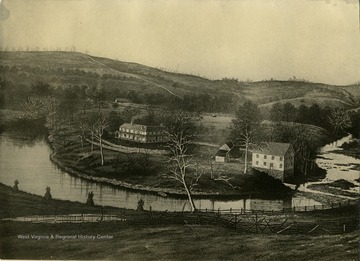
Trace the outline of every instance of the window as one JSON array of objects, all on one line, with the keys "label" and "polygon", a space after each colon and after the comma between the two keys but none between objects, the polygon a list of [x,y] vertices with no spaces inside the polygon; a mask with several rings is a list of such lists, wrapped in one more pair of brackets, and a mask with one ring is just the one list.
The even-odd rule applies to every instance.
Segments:
[{"label": "window", "polygon": [[271,159],[274,160],[275,158],[275,156],[272,156]]},{"label": "window", "polygon": [[279,160],[282,161],[284,159],[281,157],[279,157]]},{"label": "window", "polygon": [[265,162],[262,164],[265,166],[268,164]]},{"label": "window", "polygon": [[283,165],[281,164],[279,166],[281,169]]},{"label": "window", "polygon": [[267,155],[264,155],[264,159],[267,159]]},{"label": "window", "polygon": [[259,165],[259,163],[260,162],[256,161],[256,165]]},{"label": "window", "polygon": [[272,170],[273,166],[273,163],[270,163],[270,167]]},{"label": "window", "polygon": [[256,154],[256,158],[259,158],[259,154]]}]

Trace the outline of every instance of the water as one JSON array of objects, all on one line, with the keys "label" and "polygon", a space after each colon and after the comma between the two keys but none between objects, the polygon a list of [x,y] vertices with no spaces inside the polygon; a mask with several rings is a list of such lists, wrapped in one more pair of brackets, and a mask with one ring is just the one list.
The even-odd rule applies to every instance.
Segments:
[{"label": "water", "polygon": [[[358,164],[360,164],[360,159],[356,159],[356,158],[332,152],[335,150],[343,150],[339,147],[346,142],[348,142],[352,139],[351,134],[337,141],[322,147],[321,151],[320,156],[316,161],[319,167],[327,170],[327,174],[325,179],[321,180],[320,182],[316,182],[317,184],[322,183],[326,183],[341,179],[343,179],[353,183],[359,187],[359,182],[356,181],[360,176],[359,170],[352,169]],[[359,189],[358,187],[351,189],[354,191],[358,191]]]},{"label": "water", "polygon": [[[143,199],[145,203],[145,209],[149,209],[151,205],[153,210],[166,211],[164,210],[173,211],[190,210],[187,200],[168,197],[164,197],[142,192],[135,192],[87,181],[77,178],[71,176],[57,168],[50,160],[51,150],[46,142],[42,139],[32,140],[30,141],[22,139],[4,133],[0,135],[0,182],[13,187],[15,179],[20,182],[19,189],[33,194],[44,196],[46,186],[51,187],[51,193],[54,198],[65,200],[76,201],[85,203],[89,192],[93,191],[95,204],[132,209],[136,209],[138,200]],[[283,208],[318,205],[319,203],[311,199],[300,197],[283,200],[272,200],[244,199],[225,201],[220,200],[202,199],[195,200],[195,204],[198,209],[207,209],[212,210],[223,209],[221,210],[230,209],[279,210]]]}]

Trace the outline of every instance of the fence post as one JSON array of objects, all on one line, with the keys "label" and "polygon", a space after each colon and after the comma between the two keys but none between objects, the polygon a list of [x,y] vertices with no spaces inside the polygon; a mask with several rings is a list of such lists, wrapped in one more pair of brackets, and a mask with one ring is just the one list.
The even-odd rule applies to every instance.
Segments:
[{"label": "fence post", "polygon": [[235,214],[235,230],[237,227],[237,214]]},{"label": "fence post", "polygon": [[258,221],[257,212],[255,215],[255,221],[256,233],[258,233]]},{"label": "fence post", "polygon": [[314,210],[316,210],[316,207],[314,203]]},{"label": "fence post", "polygon": [[232,208],[230,208],[230,213],[232,213]]},{"label": "fence post", "polygon": [[218,216],[220,216],[220,206],[218,209]]},{"label": "fence post", "polygon": [[307,210],[307,206],[305,206],[305,213]]},{"label": "fence post", "polygon": [[207,212],[207,208],[206,207],[205,212]]}]

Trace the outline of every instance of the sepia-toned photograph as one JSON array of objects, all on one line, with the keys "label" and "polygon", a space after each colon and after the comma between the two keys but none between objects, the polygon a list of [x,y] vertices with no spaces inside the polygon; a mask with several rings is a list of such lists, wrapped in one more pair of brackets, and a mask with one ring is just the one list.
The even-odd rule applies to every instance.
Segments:
[{"label": "sepia-toned photograph", "polygon": [[251,261],[255,260],[356,261],[360,258],[359,240],[360,132],[360,0],[49,0],[0,0],[0,260],[78,260]]}]

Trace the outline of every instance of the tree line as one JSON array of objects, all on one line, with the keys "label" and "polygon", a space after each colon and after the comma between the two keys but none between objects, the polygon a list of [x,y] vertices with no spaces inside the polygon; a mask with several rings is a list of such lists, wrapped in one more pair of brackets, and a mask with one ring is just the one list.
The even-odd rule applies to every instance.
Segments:
[{"label": "tree line", "polygon": [[298,108],[289,103],[282,104],[278,103],[274,104],[270,110],[270,121],[266,121],[257,104],[248,101],[238,107],[231,125],[231,133],[229,139],[240,145],[245,151],[245,165],[244,172],[247,173],[247,156],[249,150],[258,148],[271,141],[276,142],[291,143],[295,151],[295,170],[297,182],[302,182],[312,176],[317,175],[321,172],[317,167],[315,163],[319,148],[327,143],[353,131],[358,134],[360,117],[359,112],[349,112],[342,108],[322,108],[316,104],[309,107],[302,105]]}]

